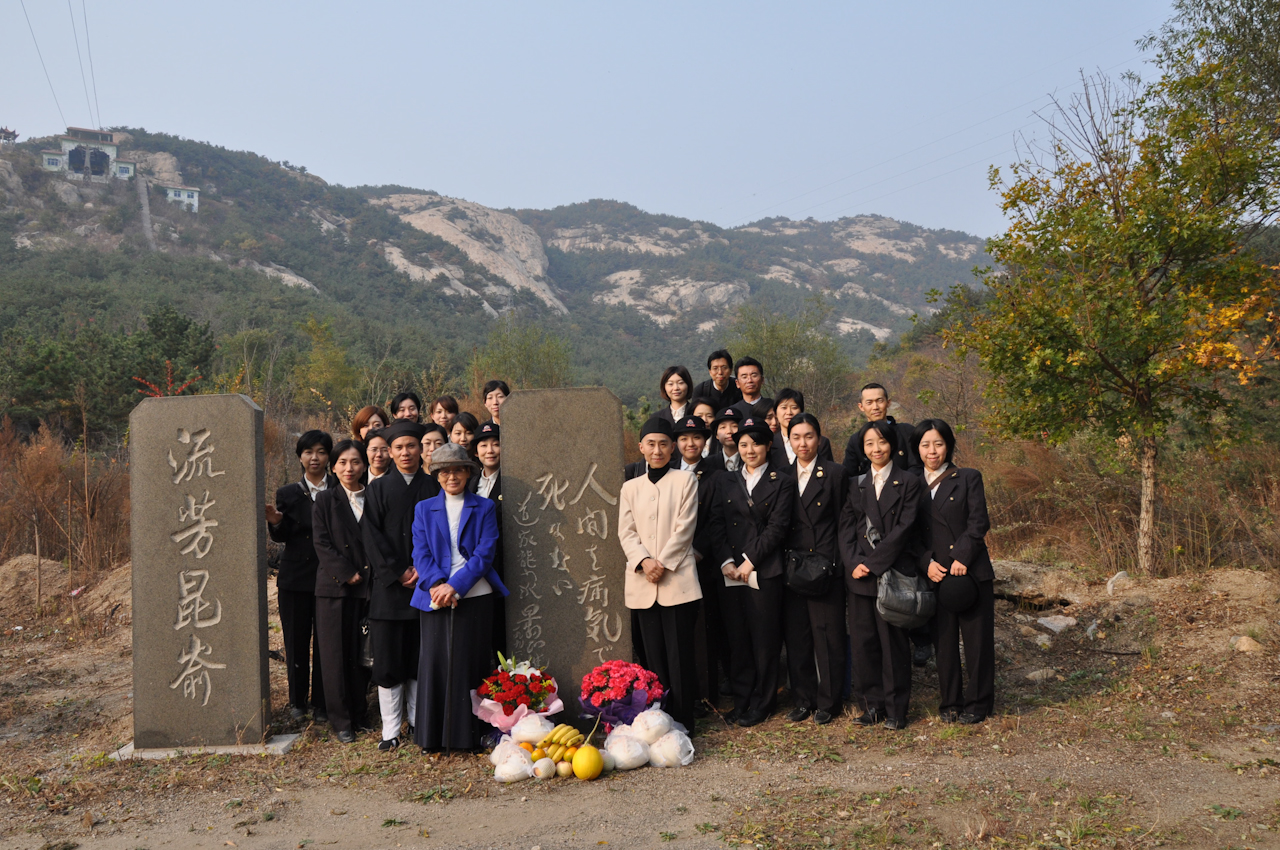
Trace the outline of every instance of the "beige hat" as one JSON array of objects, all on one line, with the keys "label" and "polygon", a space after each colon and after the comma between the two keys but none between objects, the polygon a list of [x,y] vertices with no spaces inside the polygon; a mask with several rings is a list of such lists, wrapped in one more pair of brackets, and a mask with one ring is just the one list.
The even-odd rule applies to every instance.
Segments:
[{"label": "beige hat", "polygon": [[433,475],[442,469],[456,467],[465,467],[471,469],[473,474],[481,470],[479,466],[470,456],[465,448],[455,443],[446,443],[433,451],[428,471]]}]

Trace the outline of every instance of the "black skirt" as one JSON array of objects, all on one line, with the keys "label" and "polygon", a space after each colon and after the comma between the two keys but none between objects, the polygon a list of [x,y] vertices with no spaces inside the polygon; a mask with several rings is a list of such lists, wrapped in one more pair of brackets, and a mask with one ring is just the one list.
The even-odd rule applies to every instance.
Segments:
[{"label": "black skirt", "polygon": [[[470,694],[492,670],[492,626],[494,606],[502,597],[492,593],[460,600],[457,608],[420,612],[421,647],[419,656],[418,685],[414,741],[420,747],[431,750],[449,748],[463,750],[480,747],[481,723],[472,713]],[[445,733],[446,703],[452,706],[447,737]],[[452,683],[449,682],[450,645],[452,649]]]}]

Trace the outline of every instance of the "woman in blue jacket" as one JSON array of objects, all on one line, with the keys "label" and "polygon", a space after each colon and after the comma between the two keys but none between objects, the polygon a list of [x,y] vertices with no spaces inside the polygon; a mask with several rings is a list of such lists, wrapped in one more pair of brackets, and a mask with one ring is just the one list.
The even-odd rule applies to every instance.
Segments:
[{"label": "woman in blue jacket", "polygon": [[450,443],[435,450],[428,470],[439,479],[441,493],[416,505],[413,526],[413,564],[420,578],[410,603],[420,611],[420,650],[414,740],[424,750],[479,748],[480,726],[471,711],[470,690],[493,670],[492,622],[495,608],[508,593],[493,566],[499,536],[494,502],[467,491],[468,479],[479,471],[462,446]]}]

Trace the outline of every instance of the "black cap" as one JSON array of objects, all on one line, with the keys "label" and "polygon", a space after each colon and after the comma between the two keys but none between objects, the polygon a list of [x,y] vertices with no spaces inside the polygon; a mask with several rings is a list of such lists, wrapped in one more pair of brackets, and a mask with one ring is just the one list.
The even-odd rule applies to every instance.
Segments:
[{"label": "black cap", "polygon": [[937,586],[937,604],[944,609],[953,613],[962,613],[969,610],[978,600],[978,584],[969,574],[962,575],[948,574]]},{"label": "black cap", "polygon": [[420,441],[425,436],[427,429],[426,425],[405,419],[395,421],[387,427],[379,431],[378,435],[383,437],[390,446],[397,438],[411,436]]},{"label": "black cap", "polygon": [[717,414],[712,423],[712,428],[718,430],[720,423],[727,421],[731,421],[741,425],[743,415],[740,410],[735,407],[728,407]]},{"label": "black cap", "polygon": [[483,440],[490,439],[500,439],[500,428],[498,424],[491,421],[487,421],[480,425],[473,438],[473,445]]},{"label": "black cap", "polygon": [[664,418],[656,416],[652,416],[643,426],[640,433],[640,440],[650,434],[660,434],[674,440],[672,425],[671,422]]},{"label": "black cap", "polygon": [[710,435],[710,428],[700,416],[689,416],[683,418],[676,423],[672,433],[677,437],[683,434],[699,434],[705,437]]},{"label": "black cap", "polygon": [[745,419],[740,422],[738,431],[739,435],[746,433],[752,433],[765,436],[770,442],[773,438],[773,432],[768,423],[764,418],[752,416]]}]

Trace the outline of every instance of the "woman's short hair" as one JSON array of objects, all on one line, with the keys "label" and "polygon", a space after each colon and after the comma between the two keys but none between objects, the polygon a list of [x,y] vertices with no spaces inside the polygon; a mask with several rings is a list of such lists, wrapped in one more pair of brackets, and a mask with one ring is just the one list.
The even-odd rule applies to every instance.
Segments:
[{"label": "woman's short hair", "polygon": [[776,404],[773,399],[766,397],[762,397],[751,406],[752,415],[763,420],[770,412],[776,411]]},{"label": "woman's short hair", "polygon": [[437,423],[433,422],[429,422],[425,427],[423,438],[428,434],[433,433],[439,433],[446,443],[449,441],[449,436],[444,427]]},{"label": "woman's short hair", "polygon": [[666,384],[673,375],[678,376],[685,382],[687,389],[686,397],[693,389],[693,384],[691,375],[687,368],[682,365],[668,366],[664,371],[660,382],[659,389],[661,395],[664,400],[671,401],[666,390]]},{"label": "woman's short hair", "polygon": [[485,383],[482,392],[482,398],[486,398],[492,392],[496,390],[501,390],[505,396],[509,396],[511,393],[509,386],[505,381],[494,379]]},{"label": "woman's short hair", "polygon": [[775,405],[780,405],[783,401],[790,400],[795,402],[801,412],[805,412],[805,402],[803,392],[790,388],[784,388],[777,393],[775,400]]},{"label": "woman's short hair", "polygon": [[788,432],[796,426],[802,424],[808,424],[813,428],[817,436],[821,437],[822,433],[820,423],[816,416],[810,413],[802,412],[793,417],[790,421],[788,427]]},{"label": "woman's short hair", "polygon": [[393,398],[391,406],[392,416],[394,417],[398,412],[403,402],[407,400],[412,401],[417,408],[420,415],[422,411],[422,403],[420,397],[415,393],[411,391],[402,391]]},{"label": "woman's short hair", "polygon": [[315,429],[304,432],[298,439],[295,450],[299,458],[305,451],[319,445],[323,447],[326,453],[332,454],[333,442],[331,435],[322,430]]},{"label": "woman's short hair", "polygon": [[953,430],[949,424],[941,419],[924,419],[916,424],[912,436],[912,445],[918,453],[919,445],[926,434],[931,430],[936,430],[942,438],[946,446],[946,462],[952,462],[956,441]]},{"label": "woman's short hair", "polygon": [[704,397],[697,397],[689,400],[689,411],[691,412],[697,409],[698,406],[705,405],[712,408],[713,414],[719,412],[715,410],[715,405],[713,401]]},{"label": "woman's short hair", "polygon": [[429,413],[433,415],[437,406],[443,407],[445,411],[456,416],[459,411],[457,400],[453,397],[448,395],[442,395],[433,401],[430,408]]},{"label": "woman's short hair", "polygon": [[859,430],[856,441],[856,447],[865,453],[865,438],[869,431],[875,431],[890,445],[891,457],[897,455],[899,448],[899,439],[896,428],[885,419],[872,422],[868,422]]},{"label": "woman's short hair", "polygon": [[458,414],[453,423],[453,427],[462,426],[466,430],[474,434],[479,429],[479,423],[477,419],[473,414],[464,411]]},{"label": "woman's short hair", "polygon": [[755,445],[768,446],[772,446],[772,433],[763,431],[755,428],[738,431],[735,438],[735,443],[740,444],[744,438],[750,438]]},{"label": "woman's short hair", "polygon": [[365,443],[361,441],[353,439],[342,439],[334,448],[330,455],[329,468],[333,469],[337,461],[344,452],[351,449],[355,449],[358,453],[361,460],[367,468],[369,466]]},{"label": "woman's short hair", "polygon": [[365,427],[374,416],[379,417],[385,428],[392,420],[382,408],[374,405],[369,405],[362,408],[356,413],[351,422],[351,431],[353,439],[361,439],[360,431]]}]

